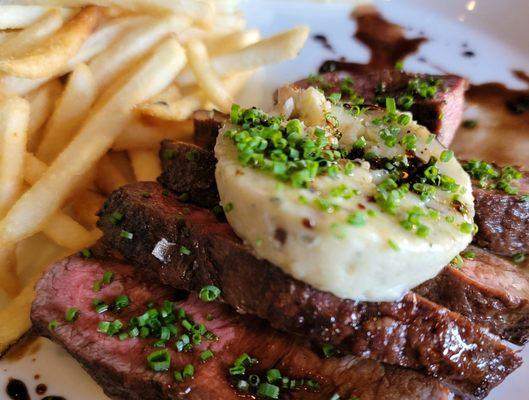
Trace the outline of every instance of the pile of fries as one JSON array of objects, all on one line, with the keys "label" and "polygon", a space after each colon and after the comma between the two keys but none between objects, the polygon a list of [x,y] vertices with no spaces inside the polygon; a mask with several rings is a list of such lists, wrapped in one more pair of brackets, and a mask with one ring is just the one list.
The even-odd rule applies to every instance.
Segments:
[{"label": "pile of fries", "polygon": [[134,181],[155,180],[161,171],[157,151],[161,139],[166,138],[188,141],[192,136],[191,114],[202,107],[228,111],[234,97],[254,71],[262,66],[291,59],[300,51],[308,35],[307,27],[299,27],[263,40],[257,30],[245,30],[245,21],[231,1],[214,0],[7,0],[0,2],[0,354],[30,328],[29,312],[35,282],[50,262],[92,245],[101,236],[96,227],[96,213],[108,193],[120,186]]}]

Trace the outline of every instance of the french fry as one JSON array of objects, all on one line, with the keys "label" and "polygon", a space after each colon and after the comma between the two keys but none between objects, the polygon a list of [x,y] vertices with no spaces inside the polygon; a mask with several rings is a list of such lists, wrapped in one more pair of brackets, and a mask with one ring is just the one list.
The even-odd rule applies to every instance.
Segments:
[{"label": "french fry", "polygon": [[190,120],[178,122],[165,122],[152,125],[147,124],[137,117],[129,124],[117,139],[113,146],[113,150],[136,150],[140,149],[151,150],[158,150],[160,146],[160,142],[164,139],[171,139],[189,142],[193,142],[193,121]]},{"label": "french fry", "polygon": [[3,321],[0,325],[0,355],[4,353],[10,346],[17,342],[20,337],[31,328],[30,314],[31,304],[34,298],[34,291],[33,287],[40,276],[39,272],[32,280],[32,284],[25,287],[7,306],[0,310],[0,321]]},{"label": "french fry", "polygon": [[132,150],[128,152],[131,160],[132,165],[137,181],[155,181],[161,173],[161,167],[160,160],[156,151],[152,150]]},{"label": "french fry", "polygon": [[180,90],[175,85],[171,85],[168,89],[138,107],[138,111],[145,115],[149,115],[155,117],[166,120],[178,121],[182,121],[190,118],[192,114],[195,110],[199,109],[205,100],[205,96],[199,88],[194,90],[189,94],[182,97]]},{"label": "french fry", "polygon": [[71,204],[73,214],[76,220],[84,226],[91,229],[95,227],[98,219],[96,214],[101,208],[105,200],[104,196],[92,190],[86,190],[75,196]]},{"label": "french fry", "polygon": [[0,101],[0,214],[3,215],[16,199],[22,189],[23,177],[23,170],[27,139],[27,130],[29,121],[30,109],[29,103],[25,100],[18,97],[11,97]]},{"label": "french fry", "polygon": [[[184,121],[192,117],[193,112],[202,107],[207,103],[206,98],[200,89],[191,90],[189,94],[182,96],[180,91],[176,85],[172,85],[165,90],[137,108],[141,114],[150,116],[169,121]],[[222,80],[224,86],[232,98],[239,92],[254,71],[247,71],[234,74]]]},{"label": "french fry", "polygon": [[52,7],[29,5],[6,5],[7,1],[3,1],[0,7],[0,29],[23,29],[35,23],[53,9]]},{"label": "french fry", "polygon": [[186,47],[189,64],[195,76],[199,86],[204,92],[207,98],[217,105],[221,111],[228,112],[232,103],[232,99],[229,93],[224,86],[220,78],[212,67],[208,56],[206,47],[203,43],[197,40],[190,40]]},{"label": "french fry", "polygon": [[90,69],[86,64],[80,64],[73,72],[70,77],[63,93],[57,102],[55,109],[46,126],[43,134],[43,138],[36,153],[37,157],[49,164],[71,140],[83,121],[86,117],[97,95],[98,88]]},{"label": "french fry", "polygon": [[98,166],[96,176],[96,180],[95,182],[98,188],[105,194],[109,194],[118,188],[125,185],[129,183],[129,182],[125,176],[116,166],[111,159],[108,154],[101,158]]},{"label": "french fry", "polygon": [[223,54],[237,51],[242,49],[259,41],[260,39],[260,33],[256,28],[241,32],[235,32],[225,35],[216,35],[204,40],[204,43],[210,56]]},{"label": "french fry", "polygon": [[133,107],[163,90],[174,79],[185,63],[185,52],[173,36],[158,46],[153,53],[130,74],[125,75],[103,94],[95,105],[94,109],[77,135],[64,151],[59,155],[40,180],[34,185],[19,199],[0,223],[0,247],[19,241],[38,231],[63,203],[78,183],[81,176],[91,169],[97,161],[105,154],[124,127],[131,119]]},{"label": "french fry", "polygon": [[21,285],[16,272],[16,267],[15,246],[11,245],[0,249],[0,287],[10,298],[14,298],[21,290]]},{"label": "french fry", "polygon": [[201,18],[209,20],[213,17],[214,9],[213,2],[208,0],[5,0],[6,4],[13,4],[22,5],[26,4],[52,6],[67,7],[82,7],[90,5],[97,5],[105,7],[114,6],[131,11],[162,15],[169,13],[180,14],[200,19]]},{"label": "french fry", "polygon": [[48,82],[27,95],[27,99],[30,104],[30,118],[28,128],[28,143],[27,147],[29,151],[33,151],[37,145],[40,139],[39,130],[48,119],[52,112],[56,102],[62,91],[62,85],[57,78]]},{"label": "french fry", "polygon": [[61,14],[58,10],[51,10],[35,23],[22,30],[1,43],[0,48],[0,58],[4,58],[10,56],[14,56],[22,54],[31,47],[47,38],[61,27],[63,23],[63,20]]},{"label": "french fry", "polygon": [[106,50],[94,58],[89,65],[94,74],[94,76],[100,90],[104,90],[117,76],[132,65],[166,35],[171,32],[176,33],[187,27],[192,22],[187,18],[175,16],[171,16],[163,19],[153,19],[145,22],[133,28]]},{"label": "french fry", "polygon": [[[234,73],[256,69],[263,66],[277,63],[292,59],[298,54],[306,41],[309,31],[307,27],[301,26],[262,40],[245,48],[233,53],[218,56],[211,59],[211,63],[213,68],[220,77],[228,76]],[[177,83],[181,86],[188,86],[196,83],[196,80],[191,69],[187,69],[181,73],[177,79]]]},{"label": "french fry", "polygon": [[44,84],[49,80],[67,73],[73,70],[77,65],[88,61],[111,45],[115,39],[121,35],[123,31],[145,20],[146,16],[132,16],[128,17],[120,18],[110,22],[98,30],[87,39],[77,54],[68,61],[64,69],[59,72],[53,77],[36,79],[29,79],[16,77],[5,75],[0,77],[0,93],[19,95],[24,95]]},{"label": "french fry", "polygon": [[95,242],[101,235],[100,231],[96,229],[89,231],[72,218],[64,213],[59,211],[54,214],[44,225],[42,229],[43,233],[59,245],[72,250],[77,251],[89,246]]},{"label": "french fry", "polygon": [[82,45],[88,37],[95,29],[99,22],[100,12],[98,7],[89,7],[82,10],[73,18],[64,25],[60,30],[40,44],[31,48],[26,54],[15,57],[9,57],[0,59],[0,70],[10,75],[18,77],[33,79],[51,77],[63,70],[66,66],[69,59],[78,52]]}]

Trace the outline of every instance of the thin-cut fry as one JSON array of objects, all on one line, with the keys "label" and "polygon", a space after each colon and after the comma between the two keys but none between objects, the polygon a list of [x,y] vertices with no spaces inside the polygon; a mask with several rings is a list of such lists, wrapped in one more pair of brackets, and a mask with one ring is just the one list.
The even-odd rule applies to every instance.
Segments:
[{"label": "thin-cut fry", "polygon": [[176,33],[187,27],[192,22],[187,18],[175,16],[171,16],[163,19],[153,19],[137,26],[132,29],[106,50],[94,58],[89,65],[99,86],[100,90],[104,90],[117,76],[132,65],[147,52],[166,35],[171,32]]},{"label": "thin-cut fry", "polygon": [[161,169],[160,160],[156,151],[152,150],[133,150],[129,152],[132,165],[137,181],[156,181],[157,177],[161,175]]},{"label": "thin-cut fry", "polygon": [[168,13],[181,14],[208,21],[213,17],[214,9],[213,2],[208,0],[4,0],[4,4],[13,4],[22,5],[26,4],[52,6],[69,7],[81,7],[89,5],[97,5],[105,7],[114,6],[131,11],[151,13],[152,14],[165,15]]},{"label": "thin-cut fry", "polygon": [[259,41],[260,39],[260,33],[256,28],[241,32],[234,32],[226,35],[218,36],[214,36],[204,40],[204,43],[210,56],[233,52],[240,50]]},{"label": "thin-cut fry", "polygon": [[40,139],[39,130],[48,119],[52,112],[56,102],[62,91],[62,85],[59,80],[55,79],[38,88],[34,91],[28,94],[27,99],[30,104],[30,117],[28,129],[28,150],[33,151],[37,145]]},{"label": "thin-cut fry", "polygon": [[0,355],[2,354],[22,336],[26,332],[30,329],[31,325],[30,316],[29,318],[31,305],[34,297],[34,291],[33,286],[40,276],[40,271],[32,280],[32,284],[25,287],[8,305],[8,306],[0,310],[0,321],[3,321],[0,325]]},{"label": "thin-cut fry", "polygon": [[59,211],[52,216],[45,224],[42,229],[44,234],[60,245],[71,250],[77,251],[91,245],[101,236],[101,232],[96,229],[89,231],[71,217]]},{"label": "thin-cut fry", "polygon": [[104,50],[125,30],[152,17],[138,16],[133,16],[116,19],[110,22],[90,36],[85,42],[77,54],[67,62],[65,68],[54,76],[49,78],[33,79],[22,78],[5,75],[0,77],[0,92],[17,95],[24,95],[44,84],[49,80],[72,71],[75,67],[81,63],[85,63]]},{"label": "thin-cut fry", "polygon": [[14,244],[0,249],[0,289],[4,291],[9,297],[13,298],[19,293],[21,289],[21,285],[16,272],[16,267],[15,248]]},{"label": "thin-cut fry", "polygon": [[[183,121],[191,118],[194,111],[204,106],[207,102],[205,97],[200,89],[191,90],[189,94],[182,96],[180,91],[176,85],[172,85],[165,90],[137,108],[141,114],[150,116],[169,121]],[[222,80],[224,86],[232,98],[235,97],[244,85],[254,71],[247,71],[234,74]]]},{"label": "thin-cut fry", "polygon": [[33,185],[43,176],[49,166],[43,162],[36,157],[31,153],[26,153],[24,167],[24,179],[28,184]]},{"label": "thin-cut fry", "polygon": [[[212,58],[211,62],[214,69],[219,76],[227,76],[237,72],[252,70],[263,66],[277,63],[292,59],[298,54],[306,41],[309,31],[307,27],[301,26],[262,40],[236,52]],[[191,69],[187,69],[181,73],[177,79],[178,85],[185,86],[195,84],[196,80]]]},{"label": "thin-cut fry", "polygon": [[[0,29],[20,29],[25,28],[35,23],[53,8],[49,7],[34,5],[9,5],[10,1],[2,1],[0,8]],[[63,9],[62,12],[63,16],[68,16],[72,11]],[[43,1],[43,5],[47,5]]]},{"label": "thin-cut fry", "polygon": [[30,48],[47,38],[61,27],[63,22],[61,14],[58,10],[51,10],[34,24],[19,32],[2,42],[0,46],[0,57],[16,56],[22,54]]},{"label": "thin-cut fry", "polygon": [[116,166],[108,155],[105,155],[100,161],[97,169],[96,178],[96,185],[103,193],[108,194],[120,187],[125,185],[129,183],[125,176]]},{"label": "thin-cut fry", "polygon": [[178,122],[167,122],[161,121],[155,125],[150,125],[138,119],[134,119],[125,129],[113,145],[113,150],[131,150],[142,149],[159,150],[160,142],[164,139],[171,139],[189,142],[193,142],[193,123],[191,120]]},{"label": "thin-cut fry", "polygon": [[70,77],[63,93],[57,102],[56,107],[45,128],[42,141],[39,146],[36,156],[47,163],[50,163],[71,140],[83,121],[86,117],[96,97],[98,89],[94,78],[89,67],[84,64],[80,64],[73,72]]},{"label": "thin-cut fry", "polygon": [[232,98],[224,86],[221,80],[212,67],[207,52],[205,45],[201,42],[197,40],[191,40],[187,45],[187,53],[189,64],[197,80],[198,84],[205,94],[207,98],[217,105],[221,111],[228,112],[232,103]]},{"label": "thin-cut fry", "polygon": [[0,59],[0,70],[17,77],[33,79],[51,77],[63,70],[66,66],[70,58],[77,53],[90,34],[94,31],[98,24],[100,15],[99,8],[95,7],[88,7],[79,12],[74,18],[69,21],[56,33],[42,43],[31,48],[26,54],[19,56]]},{"label": "thin-cut fry", "polygon": [[104,196],[92,190],[86,190],[74,197],[71,205],[73,214],[76,220],[84,226],[91,229],[95,228],[98,218],[96,214],[101,208],[105,200]]},{"label": "thin-cut fry", "polygon": [[29,103],[25,100],[17,97],[5,98],[0,103],[0,214],[3,215],[16,199],[21,190],[23,181],[23,169],[27,137],[27,129],[29,121],[30,109]]},{"label": "thin-cut fry", "polygon": [[19,199],[0,223],[0,247],[23,239],[38,231],[59,208],[70,194],[82,175],[89,171],[99,158],[103,156],[131,118],[133,107],[151,97],[168,86],[185,64],[185,52],[174,38],[168,38],[139,67],[130,74],[125,75],[102,95],[79,133],[48,169],[42,178]]}]

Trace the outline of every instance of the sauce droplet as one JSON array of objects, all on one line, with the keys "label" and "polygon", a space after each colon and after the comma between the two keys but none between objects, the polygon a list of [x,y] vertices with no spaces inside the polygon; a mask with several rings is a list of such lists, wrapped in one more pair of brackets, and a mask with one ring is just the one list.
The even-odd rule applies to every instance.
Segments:
[{"label": "sauce droplet", "polygon": [[45,394],[47,390],[47,386],[44,384],[38,384],[36,388],[36,393],[39,395],[43,395]]},{"label": "sauce droplet", "polygon": [[16,379],[10,379],[6,388],[6,392],[10,399],[17,400],[31,400],[25,383],[20,380]]}]

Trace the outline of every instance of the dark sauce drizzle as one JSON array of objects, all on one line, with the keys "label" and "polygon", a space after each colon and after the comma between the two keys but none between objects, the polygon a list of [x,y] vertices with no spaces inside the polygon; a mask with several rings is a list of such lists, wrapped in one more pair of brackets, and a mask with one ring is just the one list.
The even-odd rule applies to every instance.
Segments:
[{"label": "dark sauce drizzle", "polygon": [[[14,400],[31,400],[26,384],[22,381],[18,379],[11,378],[8,382],[6,389],[6,393],[9,399]],[[47,386],[43,384],[39,384],[36,388],[36,392],[39,396],[45,394],[47,390]],[[63,397],[50,395],[42,398],[41,400],[67,400]]]}]

